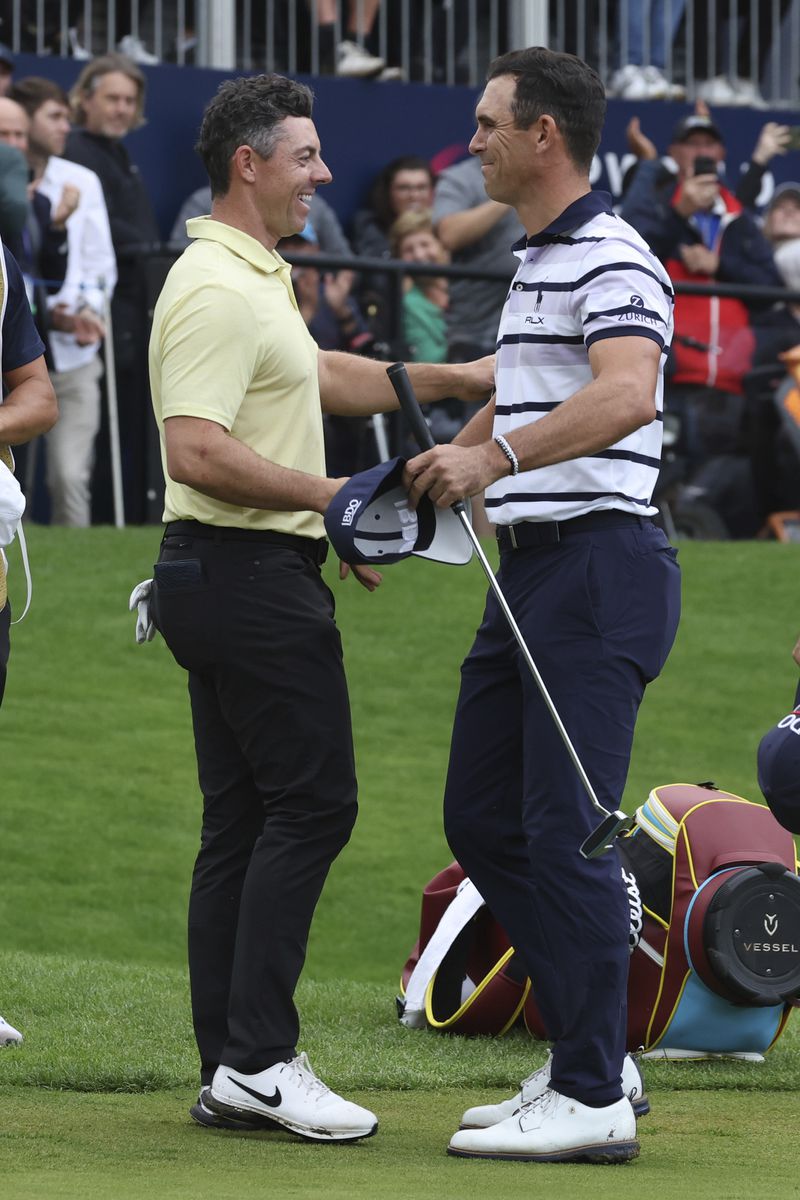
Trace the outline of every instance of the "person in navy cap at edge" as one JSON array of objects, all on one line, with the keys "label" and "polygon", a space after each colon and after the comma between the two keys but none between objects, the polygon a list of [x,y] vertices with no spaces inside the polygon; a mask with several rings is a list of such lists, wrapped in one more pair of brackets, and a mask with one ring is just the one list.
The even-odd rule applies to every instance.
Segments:
[{"label": "person in navy cap at edge", "polygon": [[[759,745],[757,756],[759,786],[774,816],[783,827],[795,834],[800,834],[800,682],[798,682],[793,710],[779,721],[762,739]],[[800,637],[791,651],[795,662],[800,666]]]}]

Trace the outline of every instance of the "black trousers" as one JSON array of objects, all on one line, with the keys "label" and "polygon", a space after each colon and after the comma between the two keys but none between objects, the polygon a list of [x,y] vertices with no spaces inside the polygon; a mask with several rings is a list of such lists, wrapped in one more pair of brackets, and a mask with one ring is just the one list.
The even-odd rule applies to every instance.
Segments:
[{"label": "black trousers", "polygon": [[319,543],[272,534],[274,540],[180,522],[167,528],[155,574],[153,616],[175,659],[187,670],[200,784],[204,799],[201,845],[193,873],[189,911],[189,961],[194,1028],[200,1054],[202,1083],[209,1083],[219,1063],[252,1074],[296,1053],[299,1023],[293,995],[304,962],[311,919],[331,863],[348,840],[356,815],[356,787],[349,704],[332,595],[320,576]]}]

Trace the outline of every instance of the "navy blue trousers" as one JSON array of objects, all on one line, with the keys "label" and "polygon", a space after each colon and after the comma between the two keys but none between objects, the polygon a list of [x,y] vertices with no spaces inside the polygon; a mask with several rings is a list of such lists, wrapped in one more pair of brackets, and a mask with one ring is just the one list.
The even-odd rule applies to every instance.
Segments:
[{"label": "navy blue trousers", "polygon": [[[523,959],[553,1048],[552,1083],[556,1090],[589,1105],[606,1105],[620,1098],[625,1045],[629,915],[616,849],[590,862],[580,857],[579,846],[600,822],[494,595],[490,591],[481,627],[463,667],[445,795],[445,831],[452,850]],[[646,520],[640,525],[571,533],[556,544],[503,552],[498,578],[504,594],[600,802],[611,810],[619,807],[627,775],[637,713],[646,684],[660,673],[675,637],[680,612],[680,574],[675,553],[659,529]]]}]

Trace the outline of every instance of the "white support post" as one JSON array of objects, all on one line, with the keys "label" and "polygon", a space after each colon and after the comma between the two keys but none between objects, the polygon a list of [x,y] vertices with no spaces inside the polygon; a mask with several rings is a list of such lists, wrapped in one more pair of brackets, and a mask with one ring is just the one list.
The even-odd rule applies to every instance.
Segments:
[{"label": "white support post", "polygon": [[206,66],[230,71],[236,69],[236,9],[235,0],[207,0],[207,4],[199,6],[201,12],[205,8],[206,26],[204,42],[207,53]]},{"label": "white support post", "polygon": [[513,48],[520,49],[532,46],[549,46],[549,37],[548,0],[509,0],[508,8],[510,44]]}]

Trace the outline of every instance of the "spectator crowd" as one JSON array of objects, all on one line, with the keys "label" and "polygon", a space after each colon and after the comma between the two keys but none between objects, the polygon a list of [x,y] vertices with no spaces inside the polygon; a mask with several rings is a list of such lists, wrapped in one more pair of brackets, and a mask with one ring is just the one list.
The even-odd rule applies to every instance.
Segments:
[{"label": "spectator crowd", "polygon": [[[126,137],[145,120],[145,75],[132,57],[113,52],[87,61],[69,94],[45,77],[14,78],[14,55],[0,46],[0,235],[20,263],[61,413],[57,426],[18,455],[17,473],[40,498],[33,512],[52,523],[79,525],[114,520],[120,502],[127,522],[147,520],[148,455],[153,453],[146,367],[149,299],[140,250],[161,243],[152,200],[126,148]],[[668,365],[667,443],[670,447],[658,501],[665,511],[712,510],[711,532],[723,536],[757,536],[772,512],[800,508],[800,473],[793,444],[774,400],[787,374],[781,355],[800,343],[800,304],[776,302],[774,288],[800,289],[800,183],[779,186],[763,213],[756,207],[765,173],[776,156],[796,153],[790,126],[766,121],[745,170],[736,179],[722,176],[726,152],[724,121],[701,100],[676,125],[668,145],[656,147],[638,116],[628,126],[628,147],[637,160],[626,176],[619,212],[648,242],[678,286],[675,337]],[[387,359],[462,362],[493,351],[494,330],[516,262],[510,248],[524,234],[512,209],[486,197],[479,160],[466,156],[438,171],[422,156],[402,155],[380,169],[348,229],[319,192],[314,197],[307,229],[278,248],[292,263],[297,302],[317,343],[324,349],[344,349]],[[327,417],[328,469],[339,476],[368,466],[383,448],[370,419]],[[472,414],[455,398],[432,407],[427,415],[437,441],[450,441]],[[205,186],[187,196],[166,245],[172,256],[187,246],[186,220],[210,210],[210,191]],[[610,80],[609,91],[647,99],[647,90],[627,87],[633,73]],[[628,55],[641,56],[642,30],[627,29]],[[378,268],[376,260],[409,263],[407,273]],[[649,43],[652,58],[663,59],[664,48],[655,31]],[[406,450],[398,424],[390,430],[393,450]],[[477,277],[447,274],[448,264],[474,271]],[[703,534],[689,522],[678,521],[675,530]],[[359,19],[375,22],[376,2]],[[325,267],[331,254],[350,263]],[[114,445],[121,451],[115,479]]]}]

